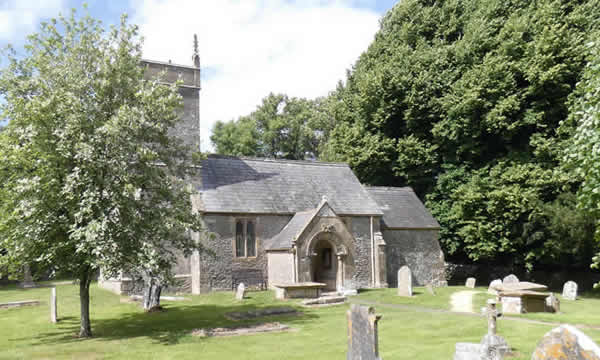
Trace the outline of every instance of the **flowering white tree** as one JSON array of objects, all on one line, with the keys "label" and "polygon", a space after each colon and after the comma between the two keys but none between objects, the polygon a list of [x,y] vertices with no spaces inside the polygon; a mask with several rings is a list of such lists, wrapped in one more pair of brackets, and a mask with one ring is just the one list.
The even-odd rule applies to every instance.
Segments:
[{"label": "flowering white tree", "polygon": [[68,17],[60,17],[42,25],[40,33],[29,36],[24,54],[18,55],[11,48],[5,53],[9,65],[0,71],[0,94],[6,98],[0,109],[0,117],[10,121],[0,135],[0,247],[6,255],[0,257],[0,265],[14,272],[24,264],[35,264],[38,269],[50,268],[77,275],[80,288],[81,318],[80,337],[91,336],[89,312],[89,287],[93,276],[100,267],[108,277],[124,269],[134,269],[168,280],[176,250],[188,255],[199,246],[189,236],[189,231],[201,231],[200,220],[192,211],[191,199],[192,191],[183,180],[194,170],[192,151],[169,133],[178,120],[182,102],[175,85],[166,86],[157,81],[144,81],[141,63],[141,43],[136,26],[128,25],[125,15],[118,26],[105,31],[100,22],[87,16],[78,18],[74,12]]}]

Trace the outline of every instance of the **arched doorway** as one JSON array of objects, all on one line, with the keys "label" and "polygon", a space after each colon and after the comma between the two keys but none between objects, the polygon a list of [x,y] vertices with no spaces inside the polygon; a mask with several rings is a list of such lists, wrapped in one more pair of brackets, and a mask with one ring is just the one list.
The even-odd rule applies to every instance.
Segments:
[{"label": "arched doorway", "polygon": [[337,276],[337,263],[334,245],[329,241],[321,238],[316,244],[314,248],[314,253],[315,255],[312,264],[312,280],[316,282],[325,283],[326,285],[325,290],[329,291],[333,291],[337,290],[336,284]]}]

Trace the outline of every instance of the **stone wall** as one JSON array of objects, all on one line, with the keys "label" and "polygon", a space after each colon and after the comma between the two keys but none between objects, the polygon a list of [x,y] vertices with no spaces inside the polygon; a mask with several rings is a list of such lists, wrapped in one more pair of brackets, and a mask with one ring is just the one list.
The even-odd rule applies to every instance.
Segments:
[{"label": "stone wall", "polygon": [[[355,256],[354,261],[355,271],[353,276],[354,288],[366,288],[372,286],[371,265],[371,261],[372,257],[371,252],[371,228],[370,217],[350,217],[346,218],[350,228],[351,232],[355,239]],[[374,232],[379,231],[380,221],[378,217],[373,220]]]},{"label": "stone wall", "polygon": [[178,91],[183,98],[183,112],[181,115],[181,120],[172,131],[172,134],[183,140],[187,144],[199,150],[200,144],[199,101],[200,81],[200,69],[189,66],[179,65],[147,60],[143,60],[142,65],[146,67],[145,74],[145,79],[155,79],[164,71],[162,81],[166,83],[174,83],[178,80],[183,81]]},{"label": "stone wall", "polygon": [[[263,215],[251,216],[244,214],[221,215],[217,214],[208,214],[203,216],[205,225],[208,231],[213,234],[214,238],[204,237],[201,241],[213,253],[205,253],[200,255],[200,270],[201,292],[223,289],[231,289],[232,270],[242,270],[246,269],[261,270],[266,276],[267,272],[267,258],[265,250],[268,240],[281,231],[292,217],[287,215]],[[254,219],[256,228],[257,257],[248,258],[236,258],[234,254],[235,234],[235,223],[238,218]]]},{"label": "stone wall", "polygon": [[390,287],[397,287],[397,272],[403,265],[407,265],[411,269],[412,273],[413,285],[417,286],[421,286],[432,281],[436,285],[441,285],[445,282],[444,263],[444,258],[438,240],[438,230],[418,230],[384,229],[383,236],[386,243],[387,273],[388,273],[387,280]]},{"label": "stone wall", "polygon": [[[243,214],[205,214],[203,217],[206,228],[214,235],[213,239],[206,237],[202,240],[205,246],[213,252],[212,254],[207,253],[200,255],[200,266],[201,292],[223,289],[231,289],[231,278],[232,270],[257,269],[268,275],[266,249],[271,238],[281,231],[292,217],[287,215],[263,215],[251,216]],[[371,286],[370,217],[352,217],[343,219],[349,227],[355,240],[353,262],[352,277],[347,284],[350,288],[362,288]],[[253,258],[235,258],[234,253],[235,231],[235,222],[237,218],[255,219],[256,228],[257,256]],[[379,219],[375,219],[374,224],[374,231],[379,231]]]}]

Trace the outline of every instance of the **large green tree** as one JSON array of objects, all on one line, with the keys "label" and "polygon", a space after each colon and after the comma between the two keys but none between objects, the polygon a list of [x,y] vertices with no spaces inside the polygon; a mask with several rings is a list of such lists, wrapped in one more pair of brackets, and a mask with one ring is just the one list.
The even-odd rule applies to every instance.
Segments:
[{"label": "large green tree", "polygon": [[[574,129],[572,122],[566,122],[573,102],[575,87],[582,75],[589,53],[585,44],[599,24],[600,4],[597,0],[568,1],[564,0],[494,0],[486,1],[464,0],[432,1],[408,0],[400,2],[384,16],[375,39],[349,72],[346,83],[330,95],[337,99],[334,110],[336,126],[327,142],[325,158],[348,161],[363,182],[380,185],[411,185],[423,199],[442,225],[442,243],[447,254],[456,258],[483,261],[500,261],[529,266],[543,259],[560,263],[564,257],[556,255],[549,256],[553,242],[538,240],[539,234],[548,234],[557,221],[570,221],[571,217],[562,217],[553,210],[557,207],[576,211],[573,202],[557,200],[560,195],[574,192],[582,178],[571,174],[561,166],[562,151]],[[562,242],[590,242],[590,227],[587,232],[570,234],[578,239],[563,238]]]},{"label": "large green tree", "polygon": [[[578,203],[581,209],[594,219],[600,219],[600,45],[597,41],[599,33],[597,32],[593,38],[597,42],[590,42],[588,45],[592,53],[591,59],[586,68],[583,79],[578,86],[578,97],[570,120],[576,127],[573,140],[565,150],[565,160],[568,166],[583,180],[578,193]],[[598,269],[600,262],[600,254],[597,254],[593,265]],[[600,227],[595,237],[600,241]]]},{"label": "large green tree", "polygon": [[191,151],[169,132],[178,121],[182,103],[176,85],[166,86],[158,81],[144,81],[141,63],[141,44],[136,26],[129,26],[124,16],[118,26],[105,31],[99,22],[87,16],[78,18],[73,14],[42,24],[40,33],[29,36],[24,54],[7,51],[8,66],[0,71],[0,93],[6,98],[0,109],[2,117],[10,120],[0,137],[0,248],[7,250],[0,263],[17,272],[23,264],[34,264],[37,269],[49,268],[73,274],[79,279],[81,311],[80,337],[92,335],[89,314],[89,286],[95,272],[101,267],[107,277],[125,269],[140,269],[145,273],[168,278],[175,250],[188,254],[197,246],[187,232],[200,230],[199,218],[192,213],[191,192],[182,180],[191,170]]},{"label": "large green tree", "polygon": [[255,111],[250,114],[228,122],[217,121],[212,130],[211,140],[215,147],[216,152],[220,154],[240,156],[239,155],[294,159],[316,158],[322,149],[323,143],[332,127],[331,117],[328,113],[325,99],[310,100],[292,97],[282,94],[269,94],[262,101]]}]

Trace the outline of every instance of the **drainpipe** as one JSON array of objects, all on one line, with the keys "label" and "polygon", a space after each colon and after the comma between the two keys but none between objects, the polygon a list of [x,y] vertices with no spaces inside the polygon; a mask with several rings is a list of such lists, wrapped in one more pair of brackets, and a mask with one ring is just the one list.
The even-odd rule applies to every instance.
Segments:
[{"label": "drainpipe", "polygon": [[370,229],[371,251],[371,275],[372,287],[376,287],[375,266],[375,250],[374,235],[374,231],[373,216],[370,216]]}]

